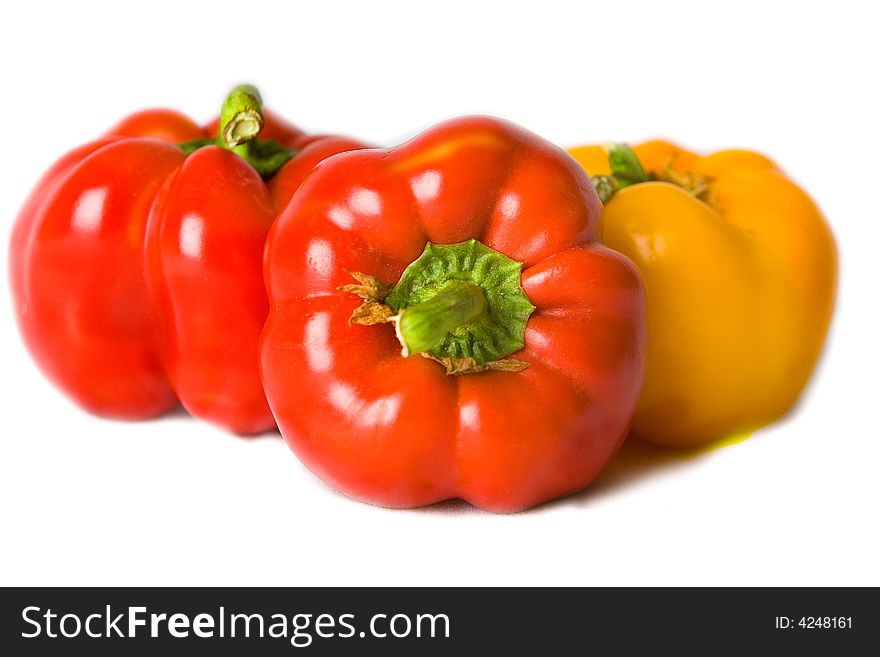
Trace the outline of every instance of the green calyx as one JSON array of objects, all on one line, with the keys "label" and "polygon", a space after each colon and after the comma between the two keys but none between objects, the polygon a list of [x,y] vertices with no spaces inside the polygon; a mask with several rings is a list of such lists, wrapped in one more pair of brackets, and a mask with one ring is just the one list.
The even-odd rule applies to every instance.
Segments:
[{"label": "green calyx", "polygon": [[[268,179],[278,171],[282,165],[292,158],[297,151],[285,148],[275,140],[254,140],[238,146],[234,151],[245,159],[264,179]],[[246,148],[246,154],[238,153],[237,148]]]},{"label": "green calyx", "polygon": [[[506,357],[523,347],[527,320],[535,308],[522,290],[520,280],[522,264],[472,239],[463,243],[448,245],[427,244],[421,256],[406,268],[400,280],[384,300],[399,317],[398,330],[405,348],[411,353],[425,352],[437,358],[472,358],[480,365]],[[446,321],[431,321],[438,314],[446,313]],[[449,328],[445,332],[437,331],[437,325]],[[482,301],[477,301],[478,295],[482,295]],[[417,320],[409,319],[415,313]]]},{"label": "green calyx", "polygon": [[406,268],[397,284],[392,288],[365,274],[352,274],[361,284],[345,286],[340,289],[360,295],[366,302],[353,313],[351,321],[358,324],[393,323],[405,357],[420,354],[442,363],[451,375],[489,370],[520,371],[526,364],[505,358],[524,347],[527,321],[535,308],[522,289],[520,282],[522,264],[472,239],[462,243],[446,245],[427,244],[422,255]]},{"label": "green calyx", "polygon": [[296,151],[286,148],[274,140],[261,140],[257,138],[265,123],[265,119],[262,109],[262,99],[257,89],[251,85],[239,85],[230,92],[221,109],[217,139],[201,138],[178,145],[188,155],[202,147],[210,145],[216,145],[235,153],[245,160],[264,178],[270,178],[288,160],[295,155]]}]

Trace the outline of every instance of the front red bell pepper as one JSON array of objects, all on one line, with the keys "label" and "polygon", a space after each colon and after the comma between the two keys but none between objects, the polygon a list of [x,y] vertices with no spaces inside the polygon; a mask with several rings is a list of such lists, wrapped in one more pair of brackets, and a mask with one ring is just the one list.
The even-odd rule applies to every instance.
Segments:
[{"label": "front red bell pepper", "polygon": [[265,272],[271,307],[261,346],[264,388],[282,433],[301,460],[334,488],[362,500],[394,507],[411,507],[459,497],[488,510],[513,511],[582,489],[598,475],[625,437],[642,382],[645,335],[642,286],[631,261],[594,241],[601,205],[586,174],[563,151],[525,130],[490,118],[468,118],[447,122],[396,148],[345,153],[319,164],[274,225],[266,245]]},{"label": "front red bell pepper", "polygon": [[239,433],[255,433],[275,426],[258,377],[257,340],[269,307],[261,274],[264,239],[277,214],[315,164],[330,154],[366,145],[339,137],[311,137],[262,110],[257,91],[244,85],[230,93],[219,121],[220,137],[210,136],[218,127],[201,128],[180,113],[164,110],[141,111],[112,128],[106,137],[72,151],[55,164],[38,184],[22,210],[13,231],[10,259],[12,289],[17,318],[27,346],[50,379],[85,408],[106,416],[134,419],[158,415],[180,402],[191,413]]}]

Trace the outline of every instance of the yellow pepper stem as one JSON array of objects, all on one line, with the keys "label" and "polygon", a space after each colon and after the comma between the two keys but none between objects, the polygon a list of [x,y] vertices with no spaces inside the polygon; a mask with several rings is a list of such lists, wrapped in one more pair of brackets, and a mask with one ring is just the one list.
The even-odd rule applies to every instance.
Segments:
[{"label": "yellow pepper stem", "polygon": [[681,174],[675,171],[668,164],[663,172],[646,172],[633,149],[626,144],[620,143],[610,143],[605,146],[611,171],[611,175],[600,175],[592,176],[591,180],[603,204],[607,203],[619,190],[632,185],[657,180],[670,183],[679,186],[700,199],[705,201],[709,180],[705,177],[690,173]]},{"label": "yellow pepper stem", "polygon": [[608,143],[605,148],[607,152],[611,175],[592,176],[592,181],[603,204],[608,202],[620,189],[631,185],[649,181],[654,179],[646,173],[634,151],[628,145],[621,143]]}]

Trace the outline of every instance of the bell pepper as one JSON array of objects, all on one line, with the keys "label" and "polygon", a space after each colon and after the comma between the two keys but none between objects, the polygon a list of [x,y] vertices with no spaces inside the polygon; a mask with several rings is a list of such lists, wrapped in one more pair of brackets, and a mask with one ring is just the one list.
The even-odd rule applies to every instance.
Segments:
[{"label": "bell pepper", "polygon": [[267,241],[264,267],[271,308],[261,342],[262,373],[267,397],[283,436],[302,462],[332,487],[360,500],[392,507],[412,507],[458,497],[489,511],[516,511],[582,489],[599,474],[626,435],[643,377],[644,323],[642,289],[637,272],[629,260],[595,241],[601,204],[585,173],[561,149],[514,125],[492,118],[465,118],[442,123],[397,148],[347,152],[320,163],[275,223]]},{"label": "bell pepper", "polygon": [[147,418],[165,412],[180,402],[190,413],[240,433],[255,433],[275,426],[258,377],[258,338],[269,306],[262,280],[262,250],[270,225],[312,167],[329,154],[366,145],[336,137],[310,137],[263,110],[256,89],[243,85],[232,92],[224,105],[217,138],[178,112],[153,109],[127,117],[104,137],[68,153],[46,173],[22,208],[13,231],[10,256],[11,282],[16,314],[26,345],[49,378],[82,406],[96,413],[117,418]]},{"label": "bell pepper", "polygon": [[619,144],[607,149],[589,145],[569,151],[591,175],[604,196],[602,239],[607,245],[631,257],[644,277],[649,341],[645,384],[633,423],[633,433],[648,441],[668,447],[691,447],[749,432],[779,418],[792,407],[809,378],[822,349],[834,306],[837,266],[835,245],[829,228],[815,203],[770,160],[754,152],[727,150],[703,157],[666,142],[652,141],[630,149]]}]

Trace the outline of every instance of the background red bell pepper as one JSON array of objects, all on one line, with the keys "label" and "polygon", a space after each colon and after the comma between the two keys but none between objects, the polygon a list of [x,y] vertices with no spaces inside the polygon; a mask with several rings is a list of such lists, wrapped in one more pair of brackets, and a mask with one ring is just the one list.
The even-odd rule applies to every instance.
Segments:
[{"label": "background red bell pepper", "polygon": [[131,419],[155,416],[180,403],[192,414],[239,433],[257,433],[275,425],[261,388],[257,363],[257,342],[268,308],[261,272],[263,243],[273,220],[314,165],[329,154],[367,145],[340,137],[309,136],[262,109],[257,90],[245,85],[229,94],[219,120],[204,129],[176,111],[150,110],[132,115],[111,129],[107,136],[72,151],[56,163],[40,181],[21,210],[12,234],[10,263],[13,298],[21,333],[36,361],[51,380],[84,407],[102,415]]}]

